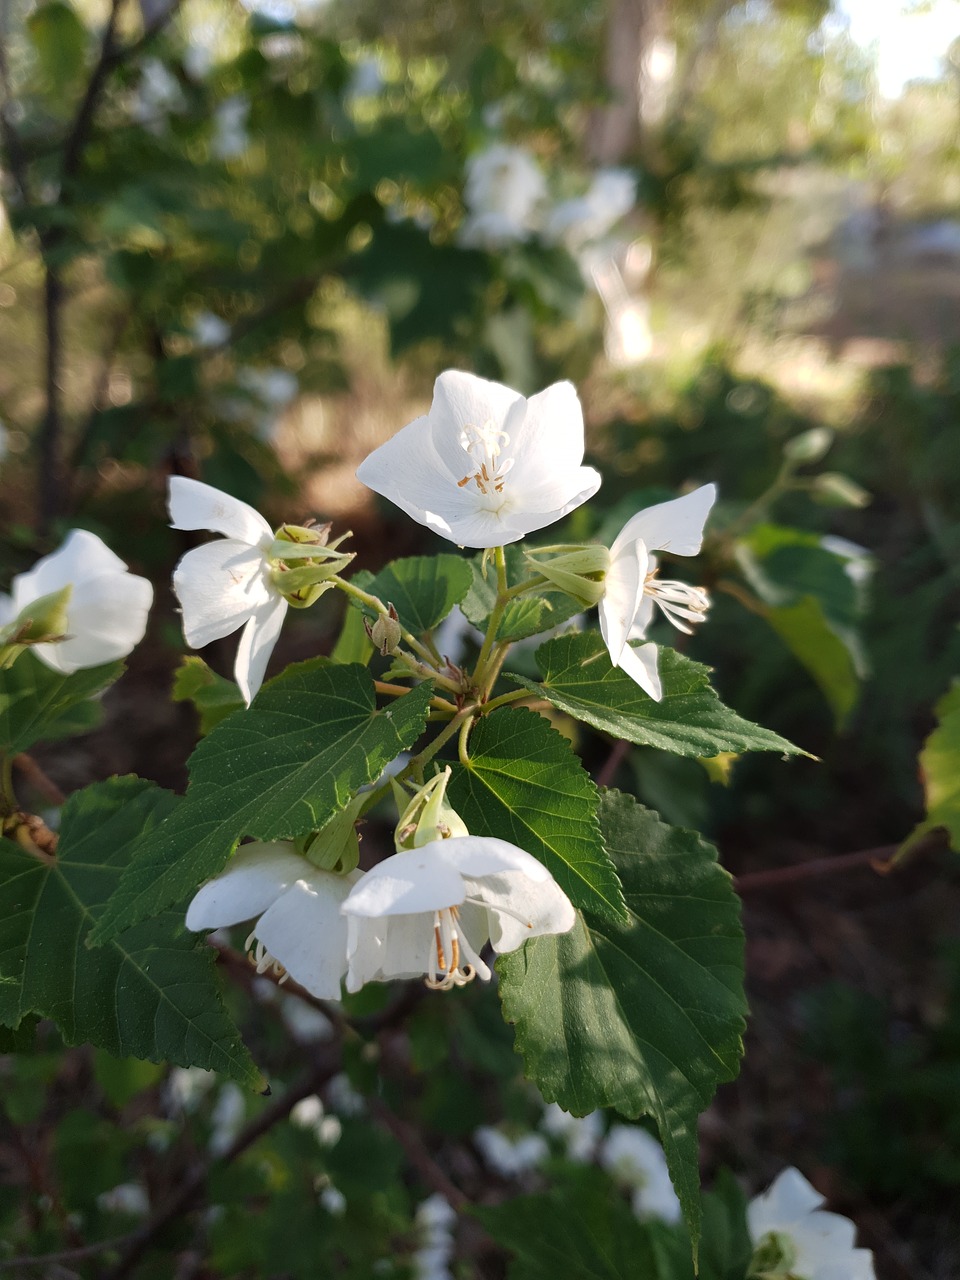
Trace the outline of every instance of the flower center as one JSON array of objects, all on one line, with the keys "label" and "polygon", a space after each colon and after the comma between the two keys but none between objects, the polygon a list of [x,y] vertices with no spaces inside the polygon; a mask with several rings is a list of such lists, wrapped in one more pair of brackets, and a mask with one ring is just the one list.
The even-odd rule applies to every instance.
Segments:
[{"label": "flower center", "polygon": [[289,975],[284,966],[269,952],[261,941],[255,937],[255,933],[251,933],[244,944],[248,959],[255,968],[258,976],[271,971],[278,978],[280,986],[286,981]]},{"label": "flower center", "polygon": [[[459,911],[457,905],[433,912],[433,943],[431,947],[429,968],[425,983],[429,989],[445,991],[466,985],[476,977],[479,958],[459,927]],[[464,957],[468,963],[461,966],[461,961]]]},{"label": "flower center", "polygon": [[646,576],[643,593],[653,598],[669,621],[680,630],[688,634],[693,634],[688,623],[698,624],[705,621],[705,615],[710,605],[709,593],[703,588],[693,586],[677,580],[661,580],[658,576],[659,570],[655,569]]},{"label": "flower center", "polygon": [[473,482],[484,496],[502,492],[506,475],[513,466],[514,461],[511,457],[500,462],[500,456],[504,448],[509,445],[509,434],[495,427],[492,421],[488,421],[479,428],[468,425],[461,431],[460,444],[477,465],[477,470],[464,476],[457,484],[460,489]]}]

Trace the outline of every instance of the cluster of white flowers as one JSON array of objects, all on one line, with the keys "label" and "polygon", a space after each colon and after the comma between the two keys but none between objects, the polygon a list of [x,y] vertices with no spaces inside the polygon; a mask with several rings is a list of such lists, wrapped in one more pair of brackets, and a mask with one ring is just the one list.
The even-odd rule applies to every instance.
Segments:
[{"label": "cluster of white flowers", "polygon": [[751,1201],[747,1210],[748,1229],[755,1252],[750,1274],[788,1276],[797,1280],[875,1280],[873,1257],[869,1250],[855,1247],[856,1228],[850,1220],[838,1214],[823,1211],[824,1199],[796,1168],[787,1168],[781,1172],[765,1193]]},{"label": "cluster of white flowers", "polygon": [[456,1212],[440,1194],[434,1194],[420,1204],[415,1215],[415,1225],[418,1235],[418,1246],[411,1259],[414,1280],[452,1280],[451,1263],[455,1247],[454,1232]]}]

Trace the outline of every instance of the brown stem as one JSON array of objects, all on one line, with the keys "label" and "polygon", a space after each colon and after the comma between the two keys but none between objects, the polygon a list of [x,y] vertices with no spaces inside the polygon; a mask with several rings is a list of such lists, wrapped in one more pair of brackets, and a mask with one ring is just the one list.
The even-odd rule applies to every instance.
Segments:
[{"label": "brown stem", "polygon": [[23,777],[27,783],[31,785],[47,799],[52,805],[61,806],[65,803],[67,798],[54,781],[50,779],[35,760],[29,755],[25,753],[20,753],[13,758],[13,765]]},{"label": "brown stem", "polygon": [[81,1246],[41,1255],[21,1256],[0,1260],[0,1271],[51,1266],[56,1264],[80,1261],[120,1248],[129,1241],[130,1236],[122,1236],[107,1239]]},{"label": "brown stem", "polygon": [[612,783],[619,767],[628,754],[632,744],[624,740],[619,740],[613,743],[610,753],[598,772],[595,780],[598,787],[609,787]]},{"label": "brown stem", "polygon": [[371,1113],[400,1143],[410,1163],[429,1187],[440,1193],[455,1210],[460,1211],[470,1204],[465,1194],[458,1189],[432,1157],[416,1129],[398,1116],[378,1097],[369,1097],[367,1101]]},{"label": "brown stem", "polygon": [[[888,845],[837,855],[813,859],[795,865],[747,873],[735,878],[734,883],[739,893],[776,888],[829,875],[839,874],[862,867],[868,867],[881,876],[889,874],[894,870],[899,845]],[[928,840],[917,846],[916,852],[930,852],[941,843],[937,840]]]}]

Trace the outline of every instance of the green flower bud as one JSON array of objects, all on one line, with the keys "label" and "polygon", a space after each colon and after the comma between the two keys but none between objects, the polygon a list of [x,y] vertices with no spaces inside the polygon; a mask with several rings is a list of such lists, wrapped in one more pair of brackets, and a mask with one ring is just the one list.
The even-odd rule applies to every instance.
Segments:
[{"label": "green flower bud", "polygon": [[397,612],[394,605],[390,602],[387,614],[378,616],[376,620],[371,623],[369,619],[364,618],[364,626],[368,636],[383,657],[397,652],[402,633]]},{"label": "green flower bud", "polygon": [[823,426],[813,428],[787,441],[783,451],[786,459],[796,465],[806,465],[817,462],[824,457],[834,442],[834,432]]},{"label": "green flower bud", "polygon": [[469,831],[461,818],[446,800],[445,791],[452,771],[448,765],[442,772],[437,774],[416,792],[403,811],[395,831],[395,843],[398,851],[421,847],[436,840],[468,835]]},{"label": "green flower bud", "polygon": [[354,557],[354,553],[340,553],[337,549],[344,540],[352,535],[348,532],[329,543],[330,524],[314,526],[301,526],[285,524],[278,529],[274,540],[266,555],[271,564],[271,581],[292,607],[303,608],[311,606],[333,584],[331,580],[343,570]]},{"label": "green flower bud", "polygon": [[869,492],[847,476],[834,472],[825,472],[813,478],[812,485],[812,493],[818,500],[827,505],[861,508],[869,504],[872,499]]},{"label": "green flower bud", "polygon": [[356,826],[363,805],[367,798],[364,792],[351,799],[345,808],[335,815],[318,831],[294,841],[296,850],[318,868],[332,873],[345,875],[355,869],[359,861],[359,837]]},{"label": "green flower bud", "polygon": [[540,558],[536,552],[526,554],[527,561],[536,572],[542,575],[562,591],[580,602],[586,607],[595,606],[604,595],[604,578],[609,568],[610,560],[609,550],[601,544],[590,544],[583,546],[573,546],[557,554]]}]

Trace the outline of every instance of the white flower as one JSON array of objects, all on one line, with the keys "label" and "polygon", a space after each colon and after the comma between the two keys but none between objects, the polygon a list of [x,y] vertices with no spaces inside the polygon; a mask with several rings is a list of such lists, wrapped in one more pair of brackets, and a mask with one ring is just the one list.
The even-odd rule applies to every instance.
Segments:
[{"label": "white flower", "polygon": [[276,409],[283,408],[296,398],[299,393],[299,382],[295,374],[281,367],[271,367],[263,368],[247,366],[240,369],[236,376],[237,383],[262,401],[266,406]]},{"label": "white flower", "polygon": [[211,140],[210,149],[214,157],[221,160],[233,159],[243,154],[249,145],[249,138],[246,127],[250,106],[249,100],[239,94],[223,99],[215,108],[213,118],[214,132]]},{"label": "white flower", "polygon": [[349,921],[347,990],[355,991],[367,981],[425,976],[429,988],[444,990],[463,985],[477,977],[488,981],[492,972],[478,954],[489,939],[495,952],[510,952],[534,935],[566,933],[576,921],[573,906],[544,866],[527,852],[499,839],[458,835],[399,852],[372,868],[351,891],[341,909]]},{"label": "white flower", "polygon": [[231,333],[231,326],[219,316],[212,312],[204,310],[200,312],[194,317],[191,328],[192,337],[198,346],[202,348],[209,348],[221,346],[227,342]]},{"label": "white flower", "polygon": [[702,622],[710,601],[705,591],[678,581],[659,579],[655,551],[667,551],[675,555],[697,555],[701,546],[705,521],[717,494],[712,483],[676,499],[645,509],[629,520],[611,546],[609,567],[604,580],[604,593],[599,602],[599,618],[602,635],[614,666],[620,668],[658,702],[663,695],[657,667],[657,645],[649,642],[634,650],[628,640],[644,638],[657,605],[672,624],[689,635],[690,624]]},{"label": "white flower", "polygon": [[546,181],[534,157],[523,148],[498,143],[472,155],[467,159],[464,199],[469,213],[460,230],[460,242],[466,246],[496,249],[528,238],[534,227],[536,210],[547,195]]},{"label": "white flower", "polygon": [[340,981],[347,967],[347,924],[340,912],[341,904],[360,877],[359,871],[342,877],[319,869],[295,852],[290,841],[245,844],[229,861],[224,872],[201,887],[187,908],[186,927],[195,932],[257,919],[246,946],[257,945],[252,957],[261,973],[273,967],[274,972],[285,972],[312,994],[326,999],[340,999]]},{"label": "white flower", "polygon": [[642,1128],[635,1126],[614,1125],[599,1148],[599,1162],[615,1180],[633,1191],[633,1209],[637,1216],[643,1218],[657,1218],[670,1223],[678,1222],[681,1217],[680,1204],[672,1185],[662,1145]]},{"label": "white flower", "polygon": [[221,540],[207,543],[184,554],[174,571],[173,586],[182,610],[185,642],[198,649],[243,627],[233,673],[248,706],[260,687],[287,610],[287,602],[272,581],[267,553],[275,538],[269,524],[252,507],[206,484],[183,477],[170,478],[169,505],[172,528],[184,530],[204,529],[225,535]]},{"label": "white flower", "polygon": [[488,1166],[503,1177],[513,1178],[540,1165],[550,1152],[545,1139],[539,1134],[527,1133],[514,1140],[497,1128],[482,1125],[473,1133],[473,1139]]},{"label": "white flower", "polygon": [[485,549],[517,541],[532,531],[551,524],[592,496],[600,485],[600,473],[582,465],[584,442],[582,411],[574,388],[567,382],[555,384],[528,400],[507,387],[461,371],[447,371],[437,378],[430,413],[410,423],[366,458],[356,472],[359,479],[417,520],[459,545]]},{"label": "white flower", "polygon": [[596,173],[588,190],[583,196],[563,201],[553,209],[547,219],[544,234],[548,240],[564,243],[573,251],[588,243],[601,239],[634,207],[636,195],[636,176],[627,169],[604,169]]},{"label": "white flower", "polygon": [[446,1200],[438,1194],[434,1194],[419,1205],[414,1218],[419,1237],[419,1247],[411,1258],[414,1280],[451,1280],[452,1274],[449,1267],[454,1251],[454,1231],[456,1220],[456,1213]]},{"label": "white flower", "polygon": [[789,1274],[800,1280],[876,1280],[871,1251],[855,1247],[856,1228],[850,1220],[840,1215],[822,1211],[824,1199],[796,1169],[791,1167],[782,1171],[767,1191],[750,1202],[747,1209],[747,1221],[751,1240],[758,1251],[762,1248],[778,1252],[789,1267]]},{"label": "white flower", "polygon": [[320,1191],[319,1198],[322,1207],[333,1216],[338,1217],[345,1213],[347,1206],[346,1198],[342,1192],[334,1186],[330,1185],[325,1187]]},{"label": "white flower", "polygon": [[217,1082],[218,1078],[215,1072],[198,1067],[181,1068],[175,1066],[170,1072],[165,1089],[167,1105],[173,1113],[195,1111],[204,1097]]},{"label": "white flower", "polygon": [[549,1103],[545,1108],[540,1127],[550,1135],[561,1140],[565,1145],[567,1159],[577,1163],[584,1163],[592,1160],[603,1131],[603,1116],[601,1111],[594,1111],[582,1117],[576,1117],[565,1111],[555,1103]]},{"label": "white flower", "polygon": [[96,1198],[97,1207],[102,1211],[140,1217],[146,1216],[151,1208],[147,1189],[140,1183],[131,1182],[120,1184],[106,1191],[99,1193]]},{"label": "white flower", "polygon": [[215,1155],[222,1155],[228,1150],[242,1127],[246,1113],[246,1098],[244,1093],[235,1082],[227,1082],[221,1089],[211,1115],[211,1133],[208,1145],[210,1152]]},{"label": "white flower", "polygon": [[148,57],[142,61],[140,69],[140,82],[133,101],[132,115],[137,122],[154,128],[157,132],[167,114],[183,111],[187,105],[179,81],[158,58]]},{"label": "white flower", "polygon": [[69,588],[65,604],[64,639],[31,645],[36,656],[54,670],[68,675],[80,669],[95,667],[127,656],[143,637],[154,592],[149,580],[129,573],[126,564],[95,535],[80,529],[72,531],[57,551],[39,560],[28,572],[14,576],[10,597],[0,597],[0,626],[17,618],[25,625],[30,619],[30,607]]}]

